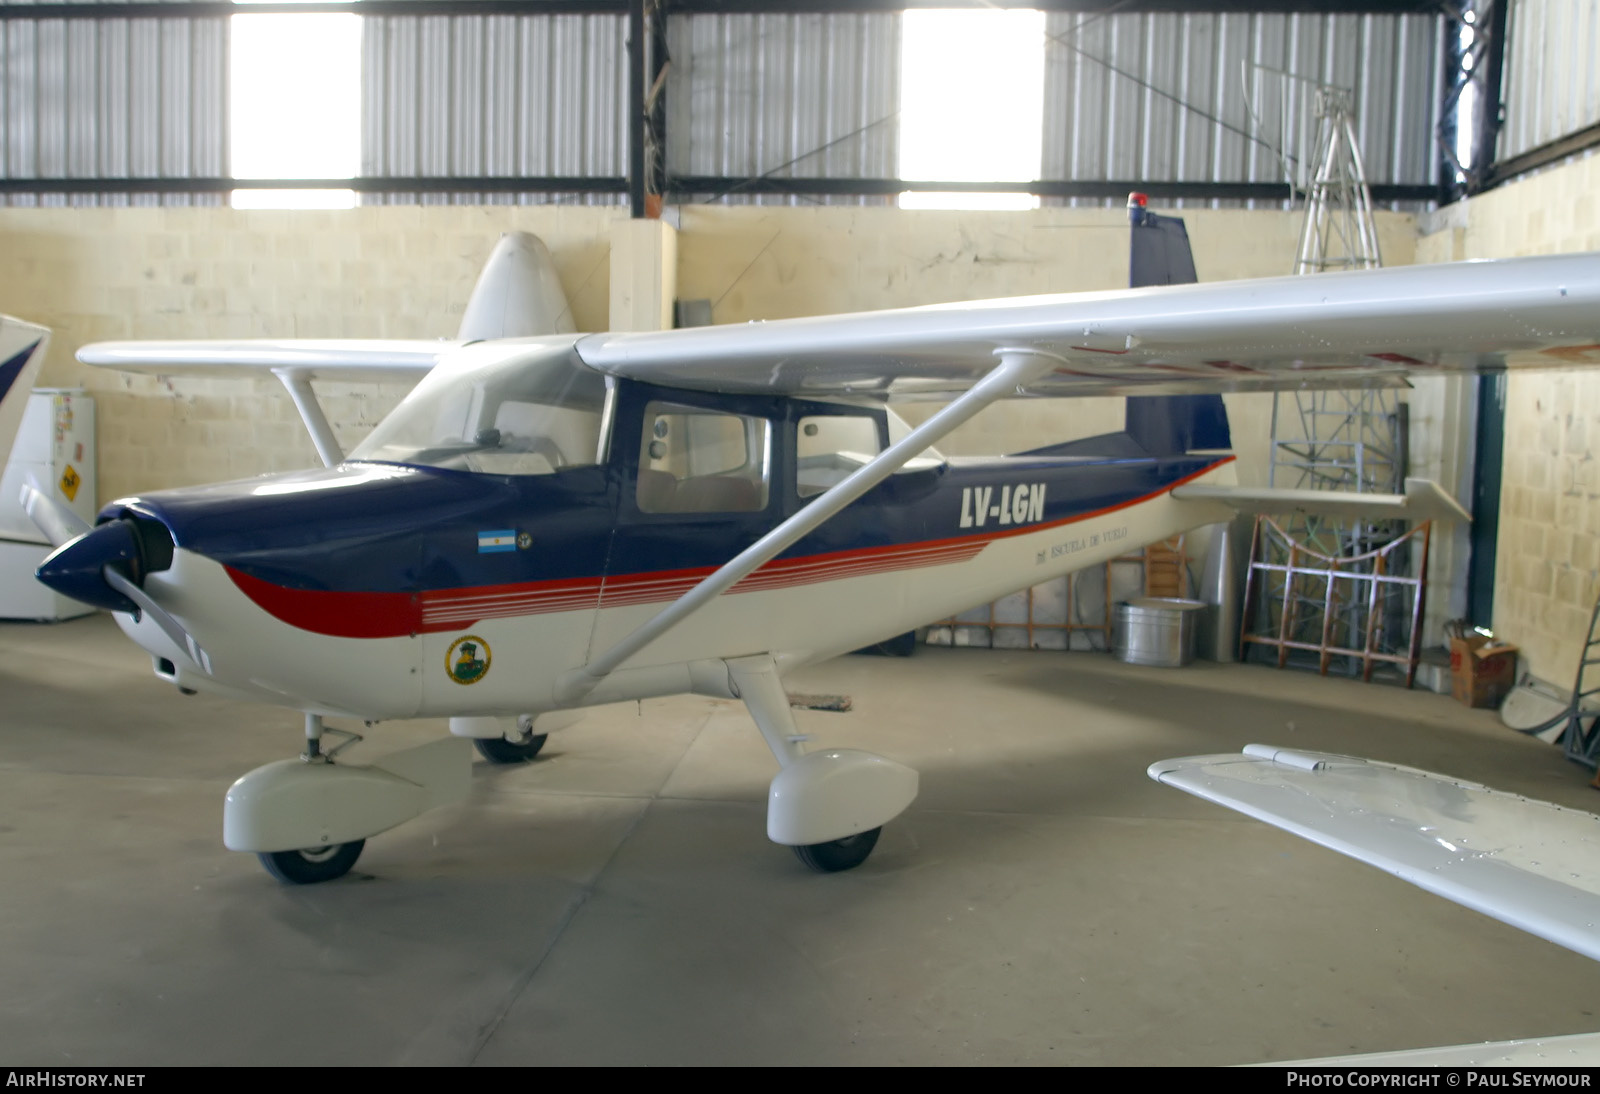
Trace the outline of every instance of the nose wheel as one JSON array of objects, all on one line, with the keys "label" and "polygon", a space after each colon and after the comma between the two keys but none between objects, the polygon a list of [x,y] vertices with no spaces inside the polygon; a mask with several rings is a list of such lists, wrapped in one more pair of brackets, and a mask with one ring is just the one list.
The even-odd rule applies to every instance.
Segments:
[{"label": "nose wheel", "polygon": [[258,859],[270,875],[287,884],[313,884],[332,880],[344,876],[353,866],[364,849],[364,839],[322,847],[278,852],[258,853]]}]

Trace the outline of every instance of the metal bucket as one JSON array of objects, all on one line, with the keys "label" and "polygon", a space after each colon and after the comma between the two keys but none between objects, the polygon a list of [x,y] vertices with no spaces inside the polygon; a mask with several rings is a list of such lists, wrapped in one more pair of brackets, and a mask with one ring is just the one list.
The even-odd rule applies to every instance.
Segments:
[{"label": "metal bucket", "polygon": [[1113,630],[1113,652],[1118,659],[1127,663],[1161,667],[1178,667],[1189,664],[1194,658],[1196,629],[1206,604],[1196,600],[1151,597],[1118,604],[1115,611]]}]

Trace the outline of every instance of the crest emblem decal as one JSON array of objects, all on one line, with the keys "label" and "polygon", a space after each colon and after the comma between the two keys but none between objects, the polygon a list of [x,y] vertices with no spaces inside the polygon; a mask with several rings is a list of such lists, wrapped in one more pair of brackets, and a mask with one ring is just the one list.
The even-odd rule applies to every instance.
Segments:
[{"label": "crest emblem decal", "polygon": [[466,635],[454,641],[447,650],[445,662],[447,671],[453,681],[463,685],[474,684],[483,678],[489,670],[492,658],[490,647],[484,639],[475,635]]}]

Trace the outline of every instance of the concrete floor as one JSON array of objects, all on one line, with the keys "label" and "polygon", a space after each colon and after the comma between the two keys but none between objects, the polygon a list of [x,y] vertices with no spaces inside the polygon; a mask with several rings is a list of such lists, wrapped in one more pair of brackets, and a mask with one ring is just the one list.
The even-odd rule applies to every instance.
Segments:
[{"label": "concrete floor", "polygon": [[[1167,756],[1234,750],[1253,740],[1360,754],[1450,773],[1590,810],[1600,808],[1585,771],[1446,697],[1238,665],[1142,670],[1100,655],[925,649],[909,660],[851,657],[798,674],[792,690],[851,693],[854,713],[799,715],[820,744],[865,746],[919,768],[923,794],[858,871],[818,877],[764,839],[763,802],[773,763],[739,705],[688,697],[605,708],[552,740],[538,763],[515,769],[478,767],[473,799],[374,839],[347,880],[291,889],[220,845],[220,800],[233,777],[301,747],[295,714],[174,692],[103,616],[61,625],[0,625],[0,1064],[1223,1064],[1600,1030],[1600,966],[1336,855],[1147,780],[1145,766]],[[439,725],[407,722],[374,730],[367,754],[433,737]]]}]

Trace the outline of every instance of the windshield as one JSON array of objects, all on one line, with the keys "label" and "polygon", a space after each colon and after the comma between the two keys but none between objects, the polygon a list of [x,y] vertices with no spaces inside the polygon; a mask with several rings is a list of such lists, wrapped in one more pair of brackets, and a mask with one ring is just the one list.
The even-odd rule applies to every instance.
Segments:
[{"label": "windshield", "polygon": [[608,388],[604,377],[579,363],[570,340],[533,339],[467,345],[444,359],[350,455],[349,460],[397,463],[503,475],[536,475],[595,464],[600,461]]}]

